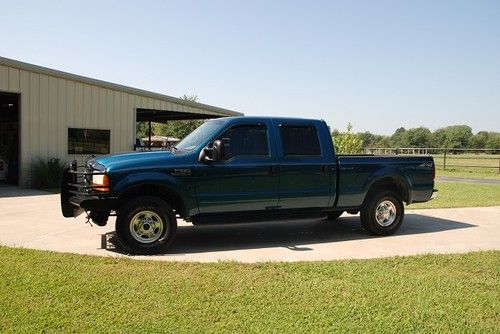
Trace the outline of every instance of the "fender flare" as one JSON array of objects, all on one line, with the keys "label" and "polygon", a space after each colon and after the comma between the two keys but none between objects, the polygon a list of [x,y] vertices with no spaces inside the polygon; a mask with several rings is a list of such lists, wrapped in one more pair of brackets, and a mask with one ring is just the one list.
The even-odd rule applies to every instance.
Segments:
[{"label": "fender flare", "polygon": [[403,186],[404,192],[403,200],[406,199],[407,203],[411,203],[412,199],[411,185],[412,185],[411,181],[406,175],[402,174],[396,170],[392,169],[384,169],[374,175],[373,178],[369,179],[365,187],[365,195],[363,201],[364,204],[368,194],[375,184],[380,181],[384,179],[389,179],[394,180],[396,184],[399,183]]}]

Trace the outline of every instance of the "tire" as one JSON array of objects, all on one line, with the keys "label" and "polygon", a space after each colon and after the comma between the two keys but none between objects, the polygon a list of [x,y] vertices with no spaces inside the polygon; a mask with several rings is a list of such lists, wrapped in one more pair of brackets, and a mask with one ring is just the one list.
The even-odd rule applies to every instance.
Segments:
[{"label": "tire", "polygon": [[327,220],[331,221],[335,221],[345,212],[343,211],[333,211],[335,212],[328,213]]},{"label": "tire", "polygon": [[379,189],[370,192],[367,196],[367,199],[360,211],[360,216],[363,227],[371,234],[381,236],[394,234],[399,229],[403,221],[404,215],[404,206],[402,200],[395,192]]},{"label": "tire", "polygon": [[174,240],[177,228],[177,222],[172,208],[168,203],[158,198],[150,196],[145,196],[132,199],[123,205],[118,212],[115,229],[116,234],[116,238],[120,246],[132,254],[155,254],[167,249],[167,248]]}]

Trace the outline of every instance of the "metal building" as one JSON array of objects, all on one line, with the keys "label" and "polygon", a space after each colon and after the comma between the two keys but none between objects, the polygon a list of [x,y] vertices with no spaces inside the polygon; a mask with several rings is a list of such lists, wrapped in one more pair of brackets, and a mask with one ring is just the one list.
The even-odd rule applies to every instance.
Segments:
[{"label": "metal building", "polygon": [[138,89],[102,81],[0,57],[0,177],[6,179],[8,183],[30,186],[30,167],[33,160],[38,158],[45,159],[54,157],[65,161],[78,160],[81,164],[90,154],[101,154],[133,150],[136,139],[136,121],[165,121],[175,119],[201,119],[237,115],[242,115],[233,111]]}]

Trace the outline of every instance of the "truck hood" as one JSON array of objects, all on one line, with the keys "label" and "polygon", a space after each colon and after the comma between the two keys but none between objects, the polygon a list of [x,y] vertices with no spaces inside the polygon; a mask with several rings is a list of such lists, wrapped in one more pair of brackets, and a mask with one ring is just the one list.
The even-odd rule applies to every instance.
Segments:
[{"label": "truck hood", "polygon": [[109,172],[133,168],[135,169],[144,168],[154,168],[158,166],[163,166],[164,168],[167,164],[171,164],[178,160],[182,159],[180,155],[177,155],[169,151],[148,151],[146,152],[132,152],[113,154],[102,156],[93,159],[88,163],[96,162],[104,167],[108,173]]}]

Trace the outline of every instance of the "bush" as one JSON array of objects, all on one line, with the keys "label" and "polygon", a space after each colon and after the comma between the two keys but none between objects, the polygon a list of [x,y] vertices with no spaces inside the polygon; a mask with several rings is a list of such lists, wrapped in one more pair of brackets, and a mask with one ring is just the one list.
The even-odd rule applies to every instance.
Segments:
[{"label": "bush", "polygon": [[359,135],[351,132],[352,128],[351,122],[347,126],[347,131],[336,134],[332,134],[335,148],[337,154],[355,154],[363,152],[363,142]]},{"label": "bush", "polygon": [[61,181],[62,173],[64,168],[64,164],[57,158],[50,158],[46,160],[39,158],[31,163],[31,187],[38,189],[50,189],[59,188]]}]

